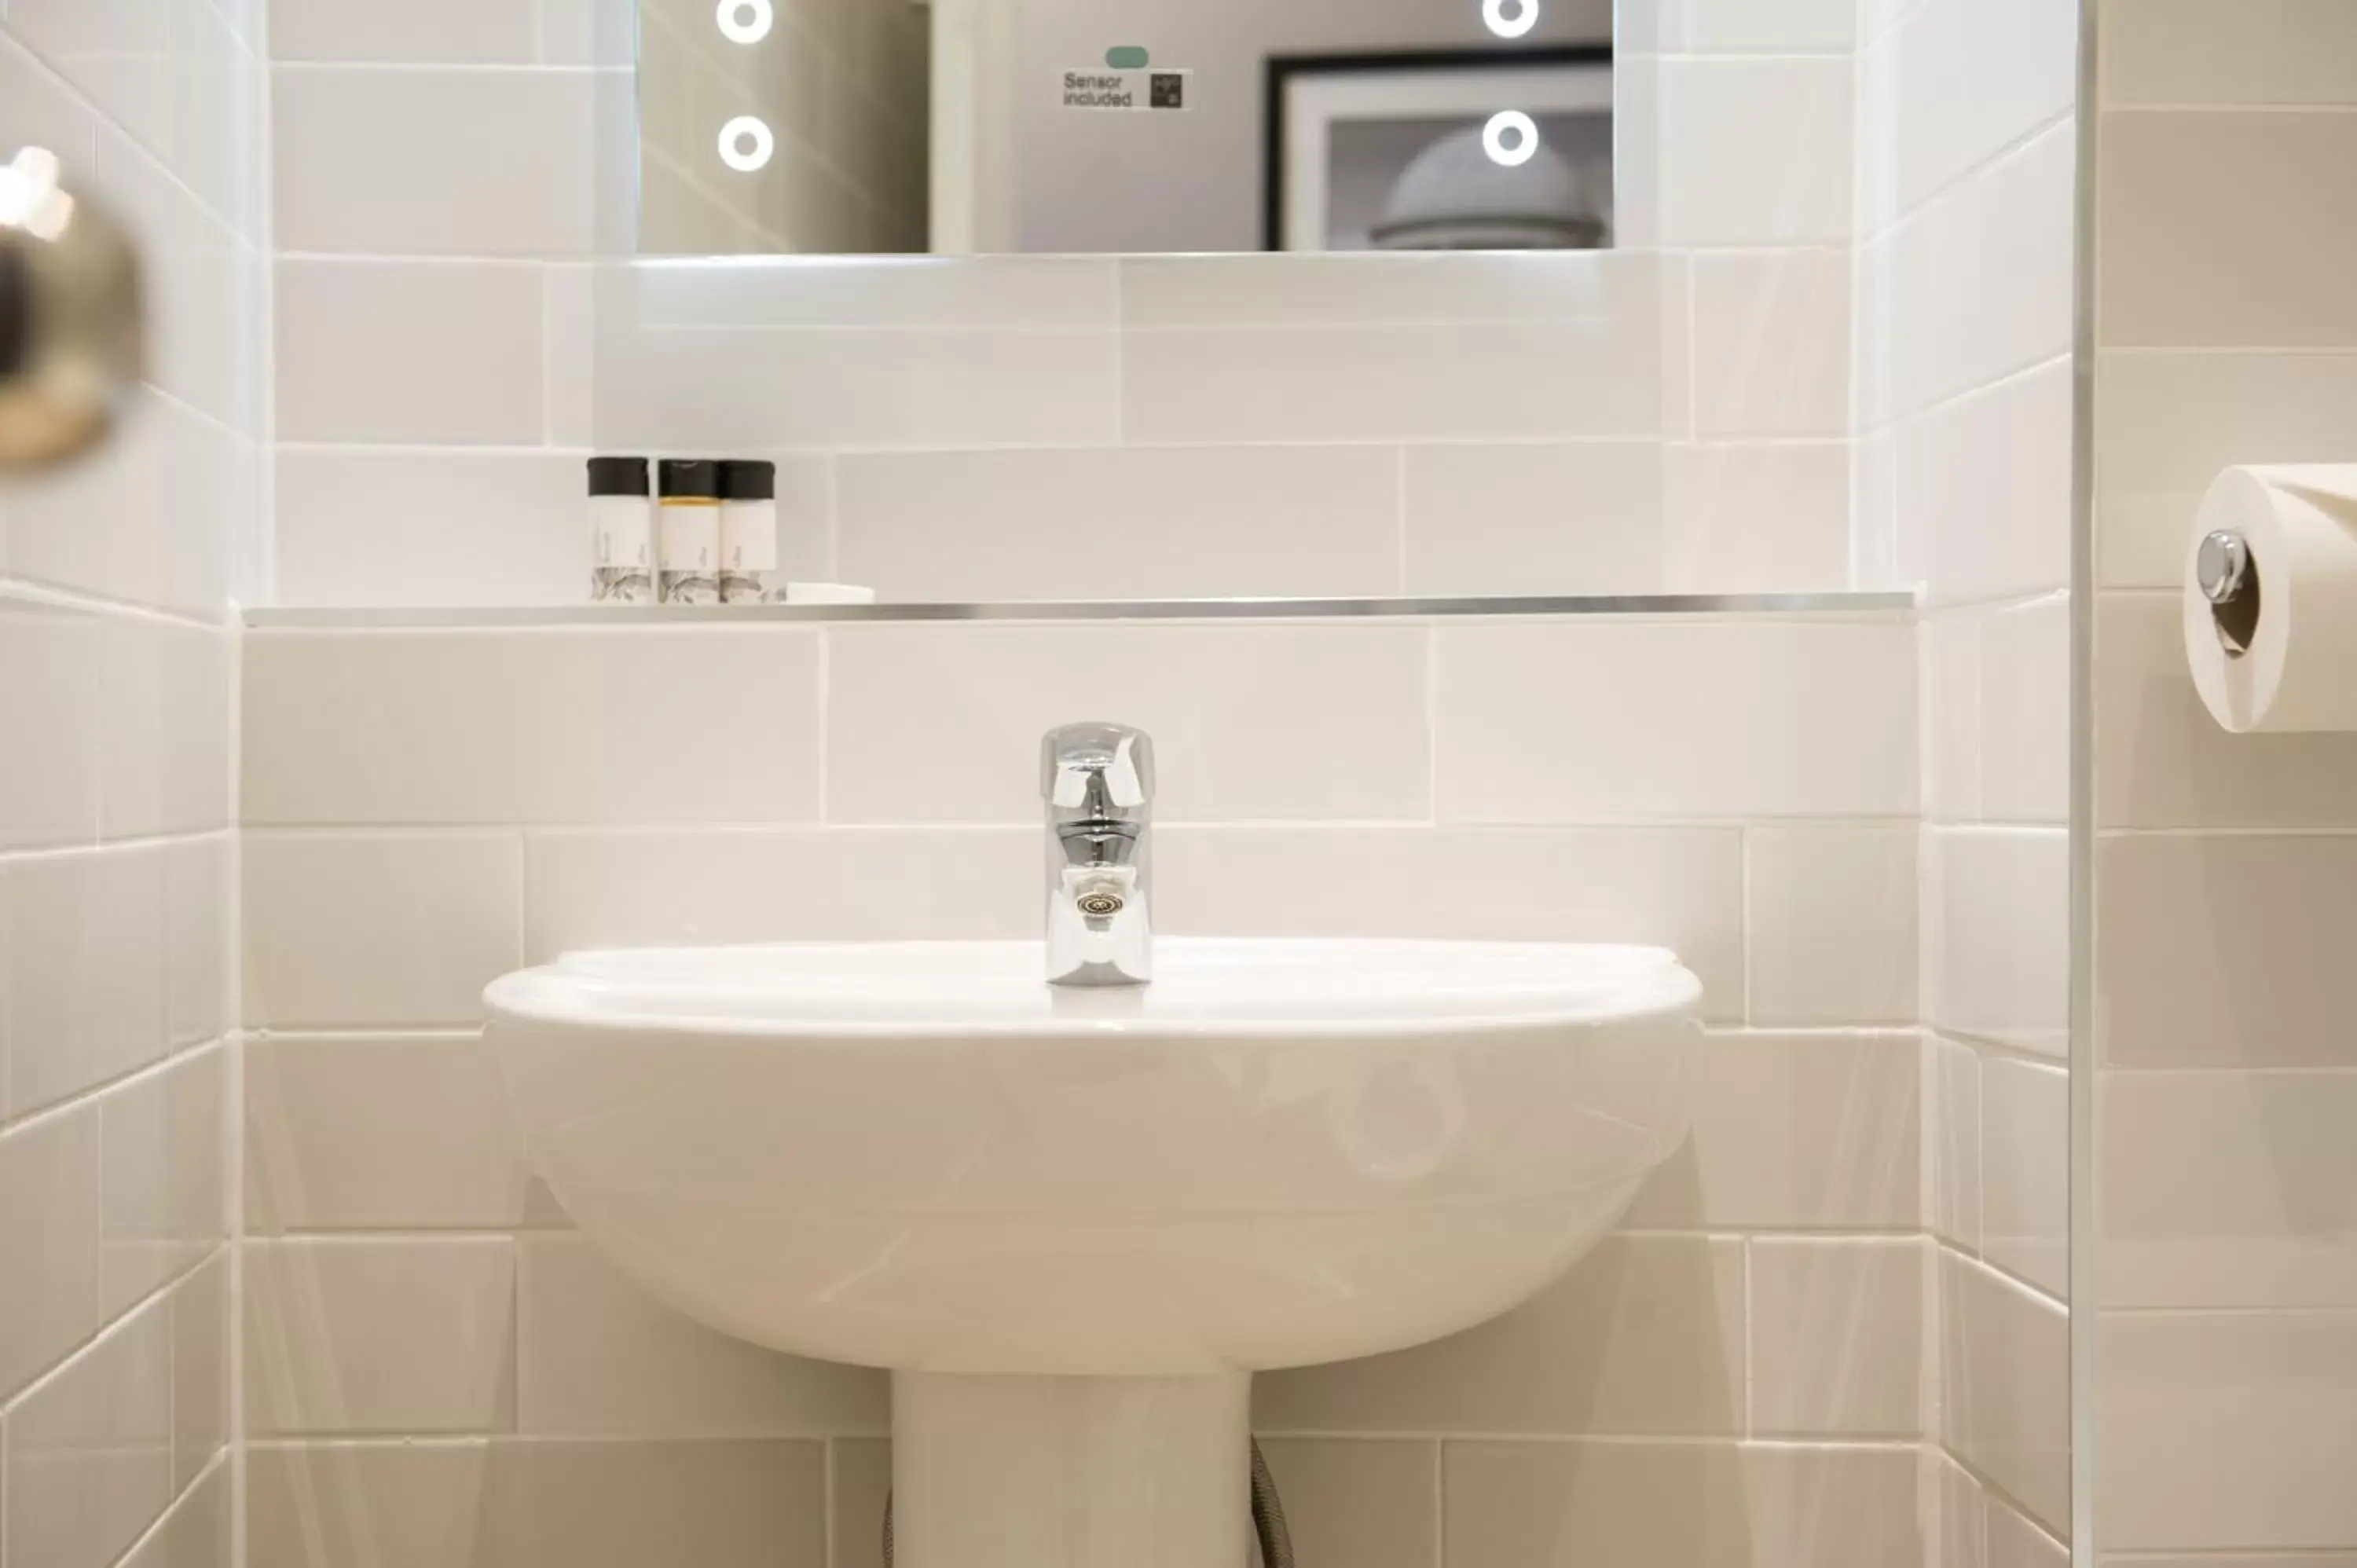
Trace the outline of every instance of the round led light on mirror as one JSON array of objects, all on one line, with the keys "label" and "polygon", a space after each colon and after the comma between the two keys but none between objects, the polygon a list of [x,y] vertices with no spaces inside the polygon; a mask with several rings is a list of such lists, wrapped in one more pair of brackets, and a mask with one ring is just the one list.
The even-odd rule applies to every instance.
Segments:
[{"label": "round led light on mirror", "polygon": [[723,35],[735,43],[748,46],[759,43],[768,37],[774,25],[773,0],[719,0],[716,14],[717,26]]},{"label": "round led light on mirror", "polygon": [[1541,146],[1540,132],[1534,119],[1524,112],[1509,110],[1498,113],[1487,123],[1483,134],[1483,148],[1493,162],[1504,167],[1520,167],[1535,156]]},{"label": "round led light on mirror", "polygon": [[1484,0],[1483,14],[1485,23],[1493,34],[1503,38],[1519,38],[1530,33],[1539,20],[1540,0]]},{"label": "round led light on mirror", "polygon": [[757,117],[742,116],[731,121],[722,128],[718,139],[718,156],[728,167],[741,173],[759,171],[770,163],[775,149],[774,135],[768,124]]}]

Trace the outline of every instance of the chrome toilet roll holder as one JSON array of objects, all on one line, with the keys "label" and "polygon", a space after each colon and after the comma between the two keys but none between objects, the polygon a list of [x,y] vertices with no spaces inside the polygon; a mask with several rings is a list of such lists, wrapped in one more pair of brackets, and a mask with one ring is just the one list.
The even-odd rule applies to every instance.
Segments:
[{"label": "chrome toilet roll holder", "polygon": [[2214,628],[2228,659],[2241,659],[2248,653],[2258,625],[2262,598],[2262,583],[2246,538],[2235,531],[2221,530],[2206,534],[2196,551],[2196,583],[2210,604]]}]

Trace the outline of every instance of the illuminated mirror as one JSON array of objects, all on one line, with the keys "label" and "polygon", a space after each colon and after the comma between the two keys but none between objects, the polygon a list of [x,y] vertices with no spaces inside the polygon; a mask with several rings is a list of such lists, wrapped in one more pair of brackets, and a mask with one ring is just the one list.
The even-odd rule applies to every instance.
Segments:
[{"label": "illuminated mirror", "polygon": [[1228,252],[1597,249],[1614,243],[1612,11],[1606,0],[640,0],[640,250],[646,254],[1137,253]]}]

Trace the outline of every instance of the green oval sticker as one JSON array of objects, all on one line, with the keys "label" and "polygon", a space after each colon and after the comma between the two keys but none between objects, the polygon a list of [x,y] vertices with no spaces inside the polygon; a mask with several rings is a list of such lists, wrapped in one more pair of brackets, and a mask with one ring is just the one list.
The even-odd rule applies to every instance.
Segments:
[{"label": "green oval sticker", "polygon": [[1146,48],[1135,46],[1123,46],[1110,48],[1105,56],[1108,68],[1115,70],[1144,70],[1151,63],[1149,52]]}]

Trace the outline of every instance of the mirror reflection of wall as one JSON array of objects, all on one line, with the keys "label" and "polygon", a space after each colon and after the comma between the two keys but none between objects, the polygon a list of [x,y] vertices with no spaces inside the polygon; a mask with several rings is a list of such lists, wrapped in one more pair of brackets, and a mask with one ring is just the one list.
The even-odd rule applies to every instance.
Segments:
[{"label": "mirror reflection of wall", "polygon": [[1269,65],[1266,242],[1268,248],[1292,251],[1593,249],[1609,244],[1612,229],[1612,77],[1609,46],[1576,47],[1506,54],[1496,50],[1275,58]]},{"label": "mirror reflection of wall", "polygon": [[640,0],[640,249],[648,253],[1137,253],[1360,249],[1587,249],[1613,243],[1611,0]]},{"label": "mirror reflection of wall", "polygon": [[640,250],[657,254],[896,253],[926,250],[930,8],[903,0],[640,0]]}]

